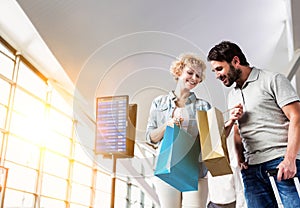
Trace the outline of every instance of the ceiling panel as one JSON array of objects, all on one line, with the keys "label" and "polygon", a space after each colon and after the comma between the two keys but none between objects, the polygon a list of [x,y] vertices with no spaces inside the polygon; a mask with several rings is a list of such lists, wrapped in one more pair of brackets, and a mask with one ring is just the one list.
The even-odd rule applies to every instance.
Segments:
[{"label": "ceiling panel", "polygon": [[[129,94],[132,102],[138,103],[144,111],[139,113],[139,128],[144,131],[147,115],[145,111],[154,97],[173,88],[175,84],[168,72],[171,63],[180,53],[187,52],[197,53],[205,60],[206,55],[211,47],[223,40],[230,40],[239,44],[246,54],[251,65],[279,72],[288,65],[289,35],[287,31],[288,14],[289,10],[286,6],[288,1],[284,0],[253,0],[249,1],[231,0],[226,1],[216,0],[192,0],[175,2],[171,0],[160,1],[132,0],[122,1],[112,0],[108,1],[100,0],[16,0],[17,4],[28,18],[41,39],[41,42],[45,43],[60,65],[62,70],[68,75],[75,88],[85,100],[90,115],[94,114],[95,97],[110,94]],[[196,90],[197,94],[222,110],[226,110],[226,96],[228,89],[216,80],[208,65],[206,79]],[[32,54],[29,49],[36,51],[31,44],[31,39],[24,38],[24,33],[19,32],[19,38],[14,31],[14,41],[18,40],[17,49],[21,51],[31,60],[41,60],[36,64],[51,59],[47,56]],[[8,23],[15,18],[7,14],[10,18],[1,18],[0,26],[3,31],[12,26],[19,22]],[[49,73],[50,77],[62,84],[59,76],[60,70],[56,70],[54,75]],[[51,64],[48,64],[43,70],[51,72]],[[298,10],[294,6],[300,7],[299,3],[293,3],[293,12]],[[297,33],[299,27],[297,23],[294,27]],[[0,3],[6,2],[13,2],[8,0],[4,0]]]}]

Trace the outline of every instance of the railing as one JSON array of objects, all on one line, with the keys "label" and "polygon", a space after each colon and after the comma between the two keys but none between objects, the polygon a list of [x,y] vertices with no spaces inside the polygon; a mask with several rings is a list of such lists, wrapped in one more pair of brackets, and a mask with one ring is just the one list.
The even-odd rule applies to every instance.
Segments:
[{"label": "railing", "polygon": [[294,56],[291,61],[287,71],[286,72],[286,76],[290,81],[293,78],[300,66],[300,49],[297,49],[294,54]]}]

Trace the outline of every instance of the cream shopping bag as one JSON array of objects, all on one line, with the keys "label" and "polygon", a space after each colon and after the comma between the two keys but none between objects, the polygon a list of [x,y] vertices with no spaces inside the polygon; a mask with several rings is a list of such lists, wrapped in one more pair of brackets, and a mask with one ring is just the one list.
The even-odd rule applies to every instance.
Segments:
[{"label": "cream shopping bag", "polygon": [[226,140],[224,124],[224,119],[221,111],[214,107],[213,106],[210,110],[206,111],[197,111],[197,123],[200,134],[200,140],[202,159],[210,172],[212,176],[218,176],[228,174],[232,174],[232,170],[231,170]]}]

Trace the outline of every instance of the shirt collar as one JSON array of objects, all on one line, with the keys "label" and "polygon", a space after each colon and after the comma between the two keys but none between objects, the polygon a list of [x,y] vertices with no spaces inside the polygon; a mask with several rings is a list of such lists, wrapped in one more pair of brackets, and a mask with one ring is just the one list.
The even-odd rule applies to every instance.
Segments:
[{"label": "shirt collar", "polygon": [[[195,93],[194,92],[190,92],[190,94],[186,103],[188,104],[193,102],[197,99]],[[170,91],[169,94],[170,98],[174,103],[177,99],[177,98],[175,94],[174,95],[174,91]]]},{"label": "shirt collar", "polygon": [[196,96],[194,92],[190,92],[190,96],[188,98],[187,103],[191,103],[195,101],[196,101],[197,97],[196,99]]},{"label": "shirt collar", "polygon": [[174,91],[170,91],[169,94],[171,100],[175,102],[177,99],[176,95],[175,95]]},{"label": "shirt collar", "polygon": [[[259,70],[257,68],[253,67],[252,66],[251,71],[247,79],[243,85],[242,88],[246,87],[249,82],[252,82],[257,80],[259,76]],[[235,86],[235,90],[236,89],[239,87]]]}]

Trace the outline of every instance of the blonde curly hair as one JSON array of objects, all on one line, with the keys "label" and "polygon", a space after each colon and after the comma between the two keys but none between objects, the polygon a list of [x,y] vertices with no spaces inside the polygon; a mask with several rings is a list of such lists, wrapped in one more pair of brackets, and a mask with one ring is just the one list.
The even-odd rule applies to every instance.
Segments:
[{"label": "blonde curly hair", "polygon": [[183,53],[185,54],[181,54],[177,60],[173,61],[170,67],[170,71],[176,81],[177,81],[179,76],[181,76],[183,69],[186,66],[194,68],[200,68],[202,71],[200,79],[201,79],[202,82],[205,78],[205,74],[206,64],[196,55],[192,53]]}]

